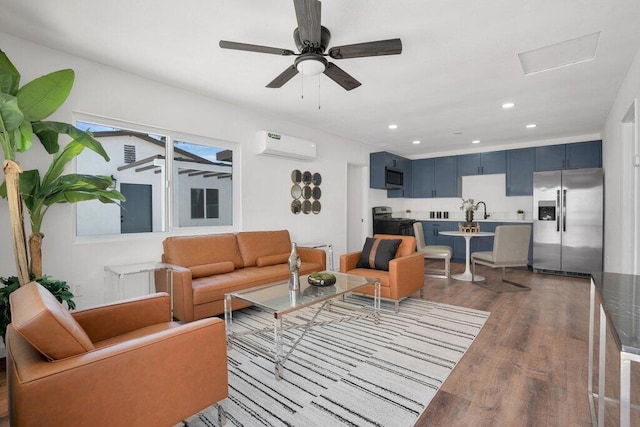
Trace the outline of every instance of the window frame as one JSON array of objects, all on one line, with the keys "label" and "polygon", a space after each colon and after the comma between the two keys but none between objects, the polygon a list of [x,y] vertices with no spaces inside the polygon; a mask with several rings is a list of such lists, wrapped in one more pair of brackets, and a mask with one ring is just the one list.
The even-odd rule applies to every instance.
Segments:
[{"label": "window frame", "polygon": [[[162,238],[170,235],[237,232],[241,229],[241,170],[240,163],[242,152],[240,143],[153,126],[138,123],[124,120],[111,118],[83,112],[74,111],[72,115],[74,125],[78,122],[83,122],[139,132],[161,135],[167,138],[165,145],[165,174],[164,189],[165,199],[163,217],[163,231],[136,233],[127,233],[96,235],[77,235],[77,210],[75,205],[71,205],[73,209],[73,243],[104,241],[133,240],[143,240],[158,236]],[[232,150],[233,154],[232,175],[232,223],[228,225],[213,225],[179,226],[173,212],[174,190],[173,186],[174,178],[173,168],[174,169],[173,149],[175,141],[186,142]],[[72,162],[73,173],[77,171],[77,157]]]}]

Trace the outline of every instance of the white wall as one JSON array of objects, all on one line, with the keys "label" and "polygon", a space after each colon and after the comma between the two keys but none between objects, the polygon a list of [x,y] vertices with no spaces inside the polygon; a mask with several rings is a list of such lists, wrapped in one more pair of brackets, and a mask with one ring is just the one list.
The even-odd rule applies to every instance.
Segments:
[{"label": "white wall", "polygon": [[[0,45],[22,74],[23,83],[49,72],[70,67],[76,71],[75,85],[67,102],[50,119],[73,123],[73,111],[81,112],[238,143],[238,154],[234,153],[234,184],[240,186],[240,198],[234,209],[242,213],[230,231],[288,229],[295,242],[332,242],[336,256],[345,252],[346,236],[344,196],[345,192],[347,163],[368,164],[369,147],[277,118],[244,109],[40,46],[0,33]],[[44,220],[43,272],[82,287],[83,296],[76,299],[80,308],[102,302],[104,266],[158,260],[162,252],[162,240],[171,233],[159,233],[97,238],[76,238],[74,230],[74,206],[61,204],[51,208]],[[255,155],[255,131],[270,130],[317,142],[318,159],[308,162]],[[293,168],[322,173],[322,210],[320,214],[294,215],[290,212],[290,175]],[[0,276],[15,274],[7,206],[5,201],[0,201],[0,241],[5,242],[0,248]],[[17,158],[24,167],[46,169],[50,160],[39,145]],[[209,228],[191,228],[184,230],[173,230],[172,234],[216,233],[219,229]]]},{"label": "white wall", "polygon": [[[603,136],[603,166],[605,170],[605,254],[604,267],[605,271],[632,274],[640,274],[638,267],[638,259],[640,255],[638,251],[638,230],[640,210],[639,211],[640,188],[638,184],[638,167],[633,165],[633,157],[639,155],[638,140],[638,116],[637,101],[640,96],[640,50],[635,57],[625,79],[609,112],[605,125]],[[635,102],[635,127],[629,132],[623,132],[623,119]],[[625,133],[632,138],[624,138]]]}]

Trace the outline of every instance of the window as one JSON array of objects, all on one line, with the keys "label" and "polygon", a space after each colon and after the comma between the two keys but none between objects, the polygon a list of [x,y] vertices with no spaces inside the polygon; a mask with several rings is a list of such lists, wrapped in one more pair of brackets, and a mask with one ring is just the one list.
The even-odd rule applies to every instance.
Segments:
[{"label": "window", "polygon": [[213,189],[191,188],[191,219],[195,219],[206,218],[210,219],[219,217],[218,194],[218,189]]},{"label": "window", "polygon": [[133,196],[145,188],[145,201],[129,200],[120,206],[113,204],[103,204],[98,201],[76,203],[76,232],[78,236],[104,235],[137,232],[161,232],[177,227],[215,226],[230,227],[234,224],[234,196],[238,191],[233,182],[233,153],[235,144],[201,137],[192,137],[173,132],[133,125],[129,126],[118,126],[122,123],[104,119],[107,124],[97,124],[90,121],[79,120],[76,124],[78,128],[92,132],[95,138],[100,141],[111,160],[107,163],[98,155],[90,150],[84,150],[76,159],[76,173],[112,176],[117,190],[128,192]]}]

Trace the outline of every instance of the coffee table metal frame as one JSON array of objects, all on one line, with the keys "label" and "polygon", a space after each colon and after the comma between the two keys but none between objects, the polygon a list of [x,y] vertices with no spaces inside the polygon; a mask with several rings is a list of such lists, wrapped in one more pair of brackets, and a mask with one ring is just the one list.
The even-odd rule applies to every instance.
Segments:
[{"label": "coffee table metal frame", "polygon": [[[224,302],[225,320],[228,347],[231,348],[233,341],[240,341],[245,345],[273,359],[275,379],[280,380],[283,375],[283,365],[311,327],[318,326],[370,317],[378,324],[380,308],[380,283],[377,279],[341,273],[333,273],[337,279],[335,292],[329,293],[320,292],[323,288],[317,288],[319,292],[305,292],[306,288],[315,288],[307,282],[307,275],[300,277],[301,286],[299,291],[288,291],[288,280],[234,292],[226,293]],[[268,351],[241,338],[245,335],[253,335],[271,330],[266,328],[234,333],[231,329],[233,322],[232,298],[248,302],[273,315],[274,350]],[[364,308],[355,310],[359,313],[345,316],[338,319],[327,321],[315,321],[319,314],[326,309],[330,311],[332,306],[343,306],[336,299],[368,285],[375,285],[372,311]],[[304,323],[288,326],[283,326],[284,316],[311,306],[318,306],[314,315]],[[286,352],[283,348],[283,332],[293,329],[302,329],[301,333],[290,346]]]}]

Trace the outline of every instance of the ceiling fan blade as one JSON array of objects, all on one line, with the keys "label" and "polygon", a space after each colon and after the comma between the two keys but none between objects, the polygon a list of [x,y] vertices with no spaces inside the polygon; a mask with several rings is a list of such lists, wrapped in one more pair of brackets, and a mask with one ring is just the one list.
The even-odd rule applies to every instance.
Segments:
[{"label": "ceiling fan blade", "polygon": [[328,53],[331,58],[337,59],[341,59],[387,55],[401,54],[402,50],[402,41],[397,37],[396,39],[392,39],[341,46],[331,48]]},{"label": "ceiling fan blade", "polygon": [[358,87],[362,84],[356,80],[351,76],[339,67],[332,63],[328,63],[324,72],[325,76],[326,75],[338,84],[348,91]]},{"label": "ceiling fan blade", "polygon": [[280,55],[284,56],[295,55],[293,51],[286,49],[277,48],[236,42],[222,40],[218,43],[221,48],[254,52]]},{"label": "ceiling fan blade", "polygon": [[298,74],[297,68],[293,65],[292,65],[286,69],[278,76],[265,87],[272,88],[280,88],[297,74]]},{"label": "ceiling fan blade", "polygon": [[300,37],[303,44],[306,42],[313,47],[319,47],[321,43],[321,2],[318,0],[294,0],[294,4]]}]

